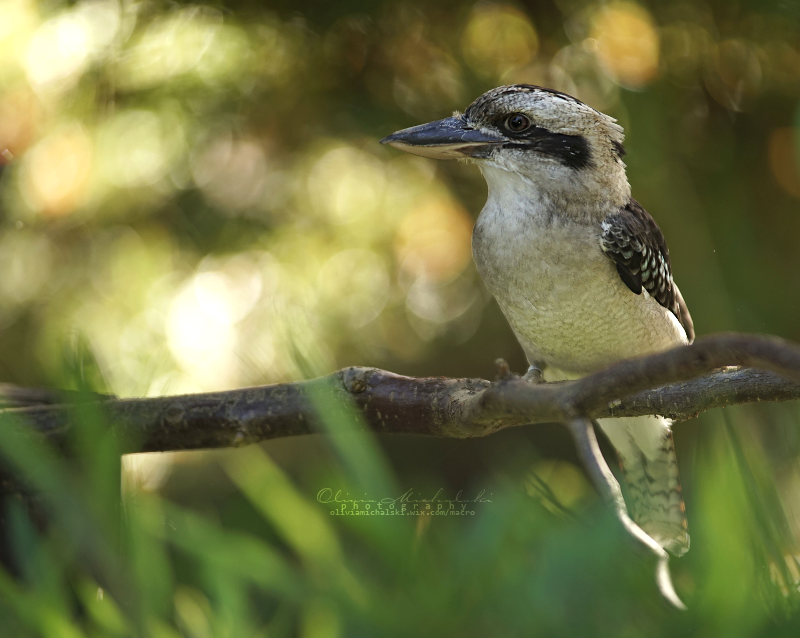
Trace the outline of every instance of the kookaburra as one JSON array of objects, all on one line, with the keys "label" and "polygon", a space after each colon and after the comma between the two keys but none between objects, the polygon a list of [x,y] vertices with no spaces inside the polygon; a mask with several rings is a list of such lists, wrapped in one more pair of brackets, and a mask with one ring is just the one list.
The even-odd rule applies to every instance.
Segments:
[{"label": "kookaburra", "polygon": [[[662,351],[694,340],[693,324],[685,303],[673,280],[668,249],[658,225],[632,196],[624,165],[623,130],[614,119],[559,91],[522,84],[495,88],[476,99],[463,114],[393,133],[381,142],[411,153],[437,159],[461,158],[477,163],[488,185],[488,199],[476,223],[471,242],[478,271],[509,322],[530,363],[527,378],[566,379],[597,371],[619,360]],[[621,458],[629,511],[637,524],[664,548],[679,556],[688,549],[689,542],[670,424],[659,417],[603,419],[599,424]]]}]

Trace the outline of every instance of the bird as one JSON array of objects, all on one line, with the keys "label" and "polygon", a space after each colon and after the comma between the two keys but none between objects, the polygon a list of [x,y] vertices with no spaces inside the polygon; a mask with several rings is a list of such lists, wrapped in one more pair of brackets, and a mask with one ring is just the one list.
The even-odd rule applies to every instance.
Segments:
[{"label": "bird", "polygon": [[[531,366],[524,377],[533,382],[579,378],[621,360],[651,354],[693,342],[694,328],[688,308],[673,278],[670,257],[665,238],[652,216],[633,198],[626,173],[624,131],[615,119],[560,91],[524,83],[493,88],[476,99],[463,113],[456,111],[451,117],[397,131],[380,141],[397,149],[433,159],[459,159],[477,164],[488,186],[487,200],[474,225],[471,247],[477,270],[508,321]],[[598,424],[618,454],[629,513],[639,527],[671,554],[681,556],[689,549],[689,536],[670,421],[656,416],[599,419]]]}]

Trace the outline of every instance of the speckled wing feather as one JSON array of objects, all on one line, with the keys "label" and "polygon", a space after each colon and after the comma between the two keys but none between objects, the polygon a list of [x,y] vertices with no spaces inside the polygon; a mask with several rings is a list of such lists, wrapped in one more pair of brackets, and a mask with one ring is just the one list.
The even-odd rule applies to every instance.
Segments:
[{"label": "speckled wing feather", "polygon": [[631,199],[626,206],[608,217],[602,223],[601,248],[606,255],[615,262],[619,275],[628,288],[635,294],[641,294],[643,288],[663,306],[672,312],[684,328],[688,341],[692,342],[694,338],[693,322],[679,290],[673,281],[669,253],[664,237],[653,218],[646,212],[636,200]]}]

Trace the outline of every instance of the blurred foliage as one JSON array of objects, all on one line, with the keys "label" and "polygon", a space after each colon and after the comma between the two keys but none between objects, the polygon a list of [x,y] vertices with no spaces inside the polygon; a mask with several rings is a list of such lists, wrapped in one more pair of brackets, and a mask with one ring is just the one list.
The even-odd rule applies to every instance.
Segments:
[{"label": "blurred foliage", "polygon": [[[42,495],[52,518],[46,533],[33,525],[18,505],[10,507],[12,539],[20,572],[16,580],[0,569],[0,635],[20,637],[141,636],[163,637],[256,636],[317,638],[371,636],[678,636],[795,636],[799,625],[793,617],[796,600],[782,576],[797,577],[797,568],[772,563],[763,528],[774,513],[755,521],[749,496],[759,490],[731,459],[744,454],[738,435],[716,427],[697,476],[701,489],[693,531],[702,558],[689,568],[680,560],[675,570],[678,588],[691,607],[687,613],[671,609],[657,595],[651,566],[623,539],[608,509],[590,499],[581,475],[568,463],[540,460],[531,446],[518,446],[502,460],[504,469],[486,473],[462,497],[464,516],[401,516],[402,501],[380,505],[386,515],[335,515],[356,506],[313,496],[312,485],[341,490],[342,498],[395,499],[403,492],[373,436],[358,426],[358,416],[345,408],[320,402],[321,434],[315,447],[303,449],[303,477],[291,476],[257,446],[214,454],[212,463],[194,460],[196,476],[204,485],[180,505],[169,487],[160,497],[127,478],[122,533],[118,508],[118,442],[97,412],[76,415],[73,445],[82,452],[81,463],[67,463],[32,437],[7,413],[0,424],[0,452],[6,464]],[[413,497],[431,498],[437,484],[423,478]],[[432,512],[450,509],[445,495],[429,504]],[[376,512],[379,504],[360,502],[361,512]],[[481,501],[474,502],[477,485],[484,491]],[[519,477],[527,475],[526,490],[519,489]]]},{"label": "blurred foliage", "polygon": [[[378,146],[377,140],[396,129],[445,116],[499,83],[530,82],[563,90],[616,117],[626,127],[629,173],[634,195],[659,221],[671,248],[675,275],[701,334],[724,330],[767,332],[800,341],[800,132],[800,5],[785,0],[684,2],[360,2],[217,2],[0,0],[0,361],[3,380],[24,384],[103,389],[125,396],[205,391],[314,376],[354,363],[405,373],[488,377],[498,355],[524,370],[524,356],[470,263],[470,231],[486,189],[474,166],[427,161]],[[508,432],[477,442],[386,438],[359,445],[334,437],[275,442],[265,447],[273,460],[255,451],[126,457],[124,552],[107,539],[115,514],[108,486],[115,485],[113,444],[102,447],[102,416],[84,415],[77,444],[93,462],[67,469],[34,447],[12,451],[55,510],[52,531],[40,537],[18,512],[15,527],[25,570],[20,584],[0,575],[1,635],[281,636],[438,635],[676,635],[784,635],[794,621],[800,505],[800,413],[794,405],[729,409],[675,429],[693,540],[692,552],[675,564],[676,585],[692,609],[682,617],[660,607],[648,573],[628,554],[570,457],[569,442],[557,427]],[[357,491],[492,492],[473,517],[332,517],[313,497],[324,486],[345,490]],[[350,423],[320,406],[334,432]],[[98,583],[111,594],[98,600]]]}]

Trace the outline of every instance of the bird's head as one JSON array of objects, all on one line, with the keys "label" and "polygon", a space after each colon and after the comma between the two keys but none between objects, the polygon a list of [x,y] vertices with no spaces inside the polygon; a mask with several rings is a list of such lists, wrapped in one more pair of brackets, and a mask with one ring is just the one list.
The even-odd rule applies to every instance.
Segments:
[{"label": "bird's head", "polygon": [[380,141],[413,154],[439,159],[467,159],[477,161],[491,190],[528,190],[556,205],[571,207],[581,203],[592,208],[606,205],[623,206],[631,195],[625,173],[623,131],[614,119],[593,109],[575,98],[560,92],[536,86],[520,84],[495,88],[476,99],[463,114],[399,131]]}]

